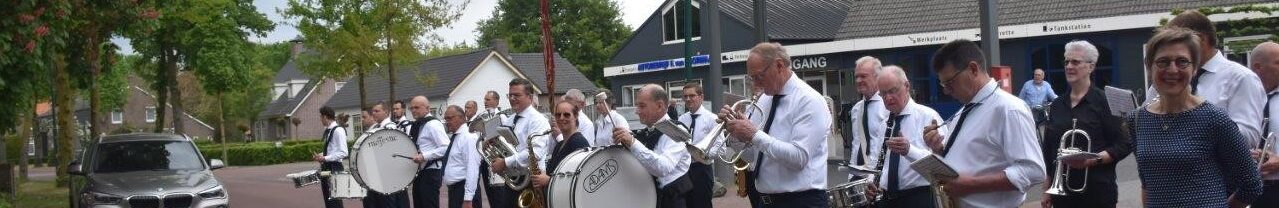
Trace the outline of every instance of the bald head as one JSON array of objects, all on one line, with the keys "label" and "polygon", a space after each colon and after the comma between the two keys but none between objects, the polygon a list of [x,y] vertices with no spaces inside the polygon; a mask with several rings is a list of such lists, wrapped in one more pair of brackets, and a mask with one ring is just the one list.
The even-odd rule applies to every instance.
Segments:
[{"label": "bald head", "polygon": [[670,102],[669,94],[664,88],[659,85],[653,84],[648,84],[641,88],[636,97],[635,111],[640,119],[641,123],[648,125],[652,125],[659,120],[667,113],[667,107]]},{"label": "bald head", "polygon": [[429,99],[424,96],[414,96],[411,101],[411,111],[415,118],[425,118],[430,110],[429,103]]},{"label": "bald head", "polygon": [[1275,90],[1279,85],[1279,45],[1274,42],[1264,42],[1255,47],[1249,57],[1249,68],[1254,71],[1262,81],[1263,86],[1267,92]]}]

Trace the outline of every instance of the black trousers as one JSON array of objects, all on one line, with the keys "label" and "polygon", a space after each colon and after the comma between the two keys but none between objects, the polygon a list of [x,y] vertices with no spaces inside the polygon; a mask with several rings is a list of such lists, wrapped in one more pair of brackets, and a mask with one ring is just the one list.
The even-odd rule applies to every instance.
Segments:
[{"label": "black trousers", "polygon": [[490,172],[488,162],[486,161],[482,161],[480,167],[480,172],[483,183],[479,186],[483,188],[488,199],[489,205],[495,208],[512,208],[516,206],[514,201],[516,196],[511,190],[504,185],[489,186],[490,180],[487,176],[488,176]]},{"label": "black trousers", "polygon": [[402,191],[392,194],[385,194],[370,190],[362,202],[363,207],[370,208],[405,208],[409,207],[409,199],[407,191]]},{"label": "black trousers", "polygon": [[1094,183],[1089,183],[1084,193],[1068,191],[1066,196],[1050,195],[1053,207],[1062,208],[1078,207],[1085,208],[1111,208],[1116,207],[1118,195],[1116,184]]},{"label": "black trousers", "polygon": [[657,208],[686,208],[687,206],[686,198],[693,188],[693,185],[689,179],[687,172],[685,175],[678,178],[665,186],[660,187],[657,191]]},{"label": "black trousers", "polygon": [[[465,196],[465,187],[466,181],[464,180],[448,185],[448,208],[460,208],[465,200],[463,199]],[[473,208],[482,208],[481,197],[478,187],[477,187],[476,192],[473,196],[471,200]],[[476,184],[478,186],[482,186],[482,184]]]},{"label": "black trousers", "polygon": [[[322,191],[322,195],[325,203],[324,203],[326,208],[342,208],[343,206],[341,199],[331,199],[331,194],[332,184],[329,183],[329,180],[321,179],[320,183]],[[321,171],[342,171],[344,166],[339,162],[322,162],[321,165]]]},{"label": "black trousers", "polygon": [[690,191],[686,200],[687,207],[692,208],[712,208],[713,186],[714,183],[713,170],[711,166],[701,163],[693,162],[690,166],[687,177],[692,184],[692,190]]},{"label": "black trousers", "polygon": [[[755,177],[756,171],[749,171],[744,175],[746,175],[745,180],[746,187],[744,187],[747,191],[747,197],[752,207],[756,208],[763,207],[761,203],[759,198],[760,194],[757,190],[755,186]],[[738,188],[743,188],[742,186]]]},{"label": "black trousers", "polygon": [[930,186],[923,186],[885,193],[882,201],[878,203],[878,207],[885,208],[894,208],[898,207],[909,208],[919,208],[934,207],[936,206],[934,194],[932,192]]},{"label": "black trousers", "polygon": [[1252,208],[1279,208],[1279,180],[1267,180],[1262,182],[1265,184],[1263,194],[1254,201],[1251,205]]},{"label": "black trousers", "polygon": [[816,189],[804,191],[772,194],[759,193],[758,196],[759,207],[766,208],[824,208],[829,206],[829,195],[825,190]]},{"label": "black trousers", "polygon": [[440,204],[439,196],[440,195],[439,191],[441,186],[443,171],[439,169],[434,169],[426,168],[419,171],[413,182],[412,192],[413,204],[415,208],[438,208]]}]

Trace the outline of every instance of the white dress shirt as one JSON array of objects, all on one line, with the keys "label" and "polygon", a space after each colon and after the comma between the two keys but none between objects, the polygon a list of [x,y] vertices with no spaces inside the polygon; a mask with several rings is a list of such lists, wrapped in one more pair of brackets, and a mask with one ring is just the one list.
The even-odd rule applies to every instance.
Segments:
[{"label": "white dress shirt", "polygon": [[757,189],[760,193],[773,194],[813,190],[824,190],[827,186],[827,145],[826,141],[832,121],[831,114],[823,96],[792,73],[779,94],[784,95],[778,107],[769,133],[764,132],[767,114],[771,109],[774,95],[762,95],[757,99],[761,109],[767,113],[759,116],[751,115],[750,120],[757,128],[749,148],[742,157],[753,161],[761,152],[763,160],[751,162],[757,173],[756,184]]},{"label": "white dress shirt", "polygon": [[590,119],[584,112],[579,110],[578,115],[578,126],[579,132],[583,134],[584,138],[591,138],[587,140],[588,146],[593,146],[595,135],[594,131],[585,131],[589,129],[594,129],[594,124]]},{"label": "white dress shirt", "polygon": [[[1039,193],[1029,189],[1034,185],[1043,183],[1046,177],[1045,168],[1033,118],[1025,102],[1013,95],[998,89],[995,81],[989,81],[975,96],[972,103],[978,103],[965,118],[965,123],[956,135],[951,135],[947,138],[955,140],[949,152],[943,160],[962,176],[980,176],[1003,172],[1011,183],[1018,190],[994,192],[976,193],[962,197],[956,202],[962,207],[1018,207],[1024,200],[1027,192]],[[952,131],[957,131],[953,126],[958,124],[959,114],[965,110],[962,109],[945,124]]]},{"label": "white dress shirt", "polygon": [[[883,142],[883,137],[886,130],[886,122],[889,116],[889,112],[885,107],[881,96],[877,92],[871,96],[869,106],[866,105],[866,99],[857,102],[850,111],[852,130],[853,139],[850,146],[852,151],[849,155],[850,164],[873,164],[877,163]],[[869,109],[867,116],[869,131],[869,135],[863,130],[863,124],[862,117],[863,109]],[[869,146],[865,145],[867,136],[870,138]],[[857,160],[862,158],[862,162]]]},{"label": "white dress shirt", "polygon": [[333,130],[330,134],[330,141],[326,147],[326,153],[323,160],[330,162],[337,162],[344,158],[346,158],[348,154],[348,148],[345,128],[342,128],[338,126],[337,122],[333,122],[326,128]]},{"label": "white dress shirt", "polygon": [[[911,99],[902,110],[899,115],[903,117],[899,124],[900,135],[906,138],[910,145],[909,149],[906,155],[891,154],[891,149],[885,160],[884,167],[881,169],[882,173],[879,180],[879,188],[887,188],[889,170],[894,164],[890,163],[891,159],[888,157],[899,157],[901,158],[896,165],[898,177],[898,191],[904,190],[912,188],[931,185],[929,182],[910,167],[911,163],[917,160],[933,154],[926,141],[923,137],[924,128],[929,125],[934,121],[940,124],[944,121],[936,111],[926,106],[918,104]],[[945,127],[939,127],[939,132],[944,134],[947,131]]]},{"label": "white dress shirt", "polygon": [[[663,135],[654,146],[654,150],[650,150],[637,140],[632,143],[629,148],[633,154],[650,175],[656,177],[659,184],[659,189],[664,187],[687,173],[691,161],[691,157],[682,143],[673,141],[670,137]],[[670,116],[664,116],[658,121],[668,120]]]},{"label": "white dress shirt", "polygon": [[[422,154],[424,159],[428,162],[425,167],[429,169],[440,169],[442,161],[437,161],[445,156],[445,152],[450,144],[449,138],[440,119],[435,119],[425,123],[419,131],[418,137],[414,138],[418,151]],[[426,116],[431,117],[432,115],[428,113]],[[431,161],[436,161],[432,165]]]},{"label": "white dress shirt", "polygon": [[[372,129],[380,130],[381,129],[394,129],[404,131],[406,130],[400,129],[400,128],[397,123],[393,122],[389,117],[385,119],[384,119],[373,127]],[[370,131],[370,133],[375,132],[377,131]]]},{"label": "white dress shirt", "polygon": [[[533,145],[534,152],[537,157],[539,167],[545,168],[548,154],[547,147],[550,141],[549,136],[537,137],[529,144],[528,137],[534,133],[541,133],[551,129],[549,122],[545,116],[530,106],[523,111],[503,119],[502,125],[513,127],[513,131],[516,135],[519,144],[513,144],[515,147],[515,154],[504,159],[506,164],[507,168],[528,168],[528,145]],[[518,121],[514,121],[517,116],[520,117]]]},{"label": "white dress shirt", "polygon": [[[1269,115],[1270,120],[1267,125],[1266,128],[1270,129],[1270,133],[1273,134],[1276,132],[1279,132],[1279,95],[1273,95],[1279,93],[1279,89],[1277,89],[1267,93],[1268,99],[1267,105],[1269,105],[1269,112],[1263,112]],[[1279,180],[1279,172],[1266,175],[1262,175],[1263,180]],[[1270,154],[1279,154],[1279,144],[1275,144],[1274,147],[1265,151],[1270,151]]]},{"label": "white dress shirt", "polygon": [[[1197,95],[1208,102],[1225,109],[1251,147],[1256,147],[1262,138],[1261,129],[1262,112],[1267,98],[1258,76],[1245,66],[1229,60],[1218,50],[1215,55],[1202,66],[1206,73],[1201,76],[1197,86]],[[1146,101],[1148,102],[1159,95],[1151,85],[1146,92]]]},{"label": "white dress shirt", "polygon": [[622,115],[614,110],[609,110],[608,114],[597,119],[595,123],[597,128],[593,130],[595,133],[593,138],[592,146],[606,146],[613,145],[613,128],[622,128],[629,131],[629,125]]},{"label": "white dress shirt", "polygon": [[[693,144],[700,143],[704,139],[705,135],[710,134],[712,129],[716,124],[716,118],[718,115],[708,110],[704,106],[700,106],[694,111],[685,113],[679,116],[678,121],[686,126],[691,126],[696,128],[691,130],[692,140]],[[690,114],[696,113],[698,116],[695,121]],[[695,126],[692,125],[696,122]]]},{"label": "white dress shirt", "polygon": [[447,166],[444,170],[443,181],[445,185],[451,185],[460,182],[465,182],[464,200],[469,202],[477,191],[477,185],[479,182],[479,169],[481,157],[476,147],[478,139],[478,135],[469,132],[465,129],[466,125],[462,125],[463,128],[458,130],[459,133],[450,134],[452,148],[447,158]]}]

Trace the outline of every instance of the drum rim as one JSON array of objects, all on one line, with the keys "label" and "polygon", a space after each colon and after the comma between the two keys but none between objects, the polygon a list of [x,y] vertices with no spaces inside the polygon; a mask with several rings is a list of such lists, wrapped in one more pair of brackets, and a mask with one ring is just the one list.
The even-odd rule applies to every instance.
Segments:
[{"label": "drum rim", "polygon": [[[412,140],[411,136],[399,130],[382,128],[371,133],[367,133],[358,138],[353,147],[355,151],[351,151],[351,170],[349,171],[360,186],[368,191],[384,195],[391,195],[406,191],[413,185],[412,181],[407,185],[405,187],[390,193],[383,193],[377,190],[373,190],[365,183],[363,178],[360,173],[359,162],[359,149],[362,149],[360,144],[364,142],[368,136],[376,134],[385,131],[390,131],[402,134]],[[420,171],[414,171],[412,178],[416,179]]]},{"label": "drum rim", "polygon": [[[630,151],[619,145],[615,145],[596,147],[589,147],[573,151],[564,158],[568,160],[568,157],[575,156],[580,153],[584,155],[588,159],[592,156],[609,149],[617,149],[628,152]],[[549,202],[553,202],[554,197],[553,188],[556,180],[551,180],[547,187],[548,191],[547,200]],[[573,179],[569,185],[570,190],[577,190],[579,183],[576,179],[581,173],[572,175]],[[569,207],[577,207],[577,195],[569,195]],[[584,168],[586,163],[584,158],[583,162],[577,164],[577,170]],[[654,183],[653,189],[655,192],[658,188]],[[564,170],[562,168],[557,166],[557,170]],[[562,166],[566,164],[562,163],[559,165]]]}]

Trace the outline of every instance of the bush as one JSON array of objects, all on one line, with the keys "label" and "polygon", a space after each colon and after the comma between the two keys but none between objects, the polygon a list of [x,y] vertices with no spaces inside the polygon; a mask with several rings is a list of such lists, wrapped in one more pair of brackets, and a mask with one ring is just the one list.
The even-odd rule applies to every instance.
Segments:
[{"label": "bush", "polygon": [[[221,159],[229,165],[244,166],[270,165],[286,163],[310,161],[313,154],[323,151],[323,141],[317,140],[304,140],[302,141],[287,141],[283,142],[283,147],[277,148],[273,142],[233,143],[227,143],[227,158]],[[222,154],[222,146],[215,144],[198,144],[201,152],[206,158],[213,159],[220,159]]]}]

